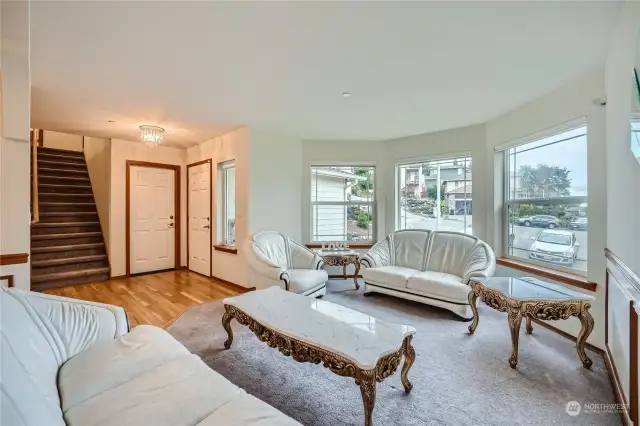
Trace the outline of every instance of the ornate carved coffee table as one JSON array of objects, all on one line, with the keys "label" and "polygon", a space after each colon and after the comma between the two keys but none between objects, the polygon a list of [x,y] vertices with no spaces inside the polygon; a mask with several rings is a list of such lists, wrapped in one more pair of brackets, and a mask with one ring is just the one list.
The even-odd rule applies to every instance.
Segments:
[{"label": "ornate carved coffee table", "polygon": [[350,249],[344,250],[325,250],[319,249],[315,252],[323,258],[324,266],[342,266],[344,279],[347,279],[346,269],[348,265],[353,264],[355,268],[354,275],[354,280],[355,288],[359,290],[359,284],[357,280],[360,268],[359,256],[358,252]]},{"label": "ornate carved coffee table", "polygon": [[501,312],[507,312],[512,341],[512,351],[509,361],[510,367],[515,368],[518,360],[518,343],[522,317],[526,317],[526,330],[529,335],[534,331],[530,319],[549,320],[567,319],[574,316],[580,320],[582,327],[577,339],[577,352],[585,368],[591,368],[592,362],[585,352],[585,343],[594,326],[594,320],[589,311],[593,296],[573,291],[564,287],[532,278],[493,277],[482,279],[472,279],[470,283],[471,289],[468,298],[473,314],[473,321],[469,328],[469,333],[473,334],[478,326],[479,318],[476,302],[478,297],[487,305]]},{"label": "ornate carved coffee table", "polygon": [[376,382],[380,382],[395,372],[403,356],[405,361],[401,371],[401,381],[407,394],[413,388],[407,376],[415,358],[415,352],[411,344],[415,329],[410,326],[387,322],[333,303],[296,294],[274,286],[264,290],[259,290],[223,300],[225,311],[221,322],[228,335],[228,340],[223,344],[227,350],[231,347],[233,335],[230,323],[234,317],[240,324],[248,326],[262,342],[299,362],[320,363],[337,375],[354,378],[361,391],[364,405],[365,426],[371,425],[376,393]]}]

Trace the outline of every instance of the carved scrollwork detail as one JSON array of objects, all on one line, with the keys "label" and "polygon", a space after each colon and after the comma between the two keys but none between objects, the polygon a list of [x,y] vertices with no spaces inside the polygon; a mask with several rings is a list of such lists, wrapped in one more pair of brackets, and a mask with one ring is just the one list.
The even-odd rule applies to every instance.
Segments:
[{"label": "carved scrollwork detail", "polygon": [[534,302],[525,302],[523,308],[523,316],[544,320],[552,320],[567,319],[572,316],[579,316],[581,312],[580,313],[581,302],[579,301],[553,302],[547,301],[538,301]]},{"label": "carved scrollwork detail", "polygon": [[357,264],[359,261],[359,257],[356,253],[352,255],[323,255],[323,259],[326,266],[343,266],[351,264]]}]

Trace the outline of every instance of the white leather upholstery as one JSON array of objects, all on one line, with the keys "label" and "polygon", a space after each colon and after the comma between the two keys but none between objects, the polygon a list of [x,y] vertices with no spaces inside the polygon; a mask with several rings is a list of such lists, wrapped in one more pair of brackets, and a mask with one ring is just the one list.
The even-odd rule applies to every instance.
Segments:
[{"label": "white leather upholstery", "polygon": [[[138,426],[185,426],[221,424],[254,425],[292,425],[298,423],[264,403],[252,397],[210,368],[162,329],[140,325],[127,334],[128,325],[124,311],[118,307],[4,288],[0,292],[2,352],[0,424],[16,426]],[[233,404],[234,410],[229,410],[228,404]]]},{"label": "white leather upholstery", "polygon": [[361,258],[362,272],[365,283],[365,293],[378,292],[389,294],[445,308],[465,318],[469,318],[468,295],[469,291],[468,282],[472,277],[491,277],[495,270],[495,255],[489,246],[477,238],[463,233],[422,230],[402,230],[394,233],[375,245]]},{"label": "white leather upholstery", "polygon": [[253,235],[246,243],[247,260],[251,268],[251,285],[260,289],[275,285],[297,293],[315,297],[325,294],[328,275],[326,271],[322,270],[323,265],[322,257],[302,245],[275,231],[265,231]]}]

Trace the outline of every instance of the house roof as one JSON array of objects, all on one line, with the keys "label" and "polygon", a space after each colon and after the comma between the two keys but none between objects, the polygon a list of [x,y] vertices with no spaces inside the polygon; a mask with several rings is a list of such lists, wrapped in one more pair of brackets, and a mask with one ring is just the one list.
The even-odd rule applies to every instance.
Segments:
[{"label": "house roof", "polygon": [[319,175],[325,176],[345,179],[360,180],[366,180],[366,176],[362,176],[334,167],[319,167],[312,170]]},{"label": "house roof", "polygon": [[463,193],[471,194],[472,192],[472,183],[468,183],[465,188],[465,186],[464,185],[460,187],[451,190],[445,193],[448,195],[449,194],[465,194]]}]

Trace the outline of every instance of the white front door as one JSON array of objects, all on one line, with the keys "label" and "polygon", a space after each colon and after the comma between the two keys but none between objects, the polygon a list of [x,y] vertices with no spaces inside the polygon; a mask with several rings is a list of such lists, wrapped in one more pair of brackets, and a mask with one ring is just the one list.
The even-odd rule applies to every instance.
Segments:
[{"label": "white front door", "polygon": [[210,163],[206,163],[188,168],[189,172],[189,195],[188,193],[189,213],[188,223],[189,231],[189,269],[206,276],[210,276],[211,256],[211,186]]},{"label": "white front door", "polygon": [[175,201],[175,171],[170,169],[130,166],[130,270],[131,274],[175,268],[175,228],[180,225],[176,222]]}]

